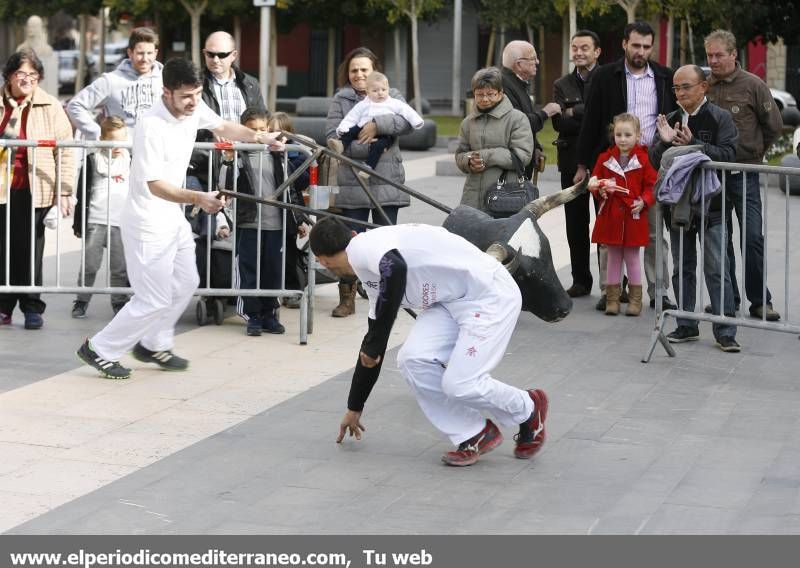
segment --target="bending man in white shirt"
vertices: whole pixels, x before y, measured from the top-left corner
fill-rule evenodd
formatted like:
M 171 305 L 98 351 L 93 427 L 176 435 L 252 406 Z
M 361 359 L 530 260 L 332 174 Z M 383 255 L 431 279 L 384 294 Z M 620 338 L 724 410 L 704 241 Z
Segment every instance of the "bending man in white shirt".
M 173 354 L 174 326 L 187 306 L 199 283 L 192 233 L 181 204 L 190 203 L 211 214 L 219 212 L 225 201 L 217 198 L 217 192 L 197 192 L 182 187 L 197 131 L 205 128 L 224 139 L 252 143 L 270 144 L 271 149 L 280 150 L 283 145 L 274 133 L 259 133 L 242 125 L 222 120 L 202 100 L 202 75 L 194 64 L 182 58 L 175 58 L 166 63 L 163 70 L 163 94 L 161 99 L 140 118 L 134 131 L 130 190 L 121 221 L 121 229 L 129 278 L 135 295 L 106 327 L 83 344 L 77 352 L 80 359 L 96 369 L 106 378 L 119 379 L 130 378 L 131 370 L 118 363 L 121 356 L 132 349 L 132 356 L 139 361 L 155 363 L 165 370 L 180 371 L 188 369 L 188 361 Z
M 504 426 L 519 426 L 514 454 L 517 458 L 528 459 L 538 452 L 545 440 L 544 424 L 549 400 L 541 389 L 522 390 L 494 379 L 490 374 L 500 361 L 513 331 L 521 308 L 520 288 L 502 264 L 464 239 L 440 227 L 410 224 L 377 228 L 357 235 L 338 219 L 326 218 L 316 223 L 310 234 L 310 246 L 320 263 L 338 276 L 356 276 L 363 282 L 370 304 L 368 331 L 362 343 L 351 385 L 346 412 L 340 426 L 337 442 L 341 442 L 347 433 L 359 440 L 364 429 L 360 419 L 366 401 L 378 377 L 392 327 L 400 306 L 420 311 L 415 324 L 397 357 L 399 368 L 412 389 L 422 410 L 431 423 L 453 442 L 457 449 L 443 454 L 442 461 L 449 466 L 468 466 L 502 443 L 503 435 L 493 421 L 483 417 L 484 411 Z

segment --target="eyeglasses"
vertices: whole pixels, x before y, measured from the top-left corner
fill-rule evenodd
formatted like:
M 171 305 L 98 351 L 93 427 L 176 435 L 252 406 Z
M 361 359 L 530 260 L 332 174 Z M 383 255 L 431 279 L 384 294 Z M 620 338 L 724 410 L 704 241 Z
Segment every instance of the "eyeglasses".
M 679 92 L 683 91 L 687 91 L 696 86 L 700 84 L 700 82 L 692 84 L 685 84 L 675 85 L 672 87 L 672 91 L 676 93 Z
M 528 61 L 539 62 L 538 57 L 521 57 L 516 59 L 518 60 L 516 61 Z
M 19 80 L 27 79 L 34 82 L 39 80 L 40 74 L 36 72 L 31 73 L 27 73 L 23 71 L 18 71 L 14 73 L 14 77 Z
M 490 91 L 486 92 L 474 92 L 474 98 L 477 100 L 491 100 L 499 96 L 502 93 L 498 91 Z
M 214 59 L 217 56 L 220 60 L 225 59 L 231 55 L 234 51 L 224 52 L 215 52 L 207 50 L 204 50 L 205 55 L 210 59 Z

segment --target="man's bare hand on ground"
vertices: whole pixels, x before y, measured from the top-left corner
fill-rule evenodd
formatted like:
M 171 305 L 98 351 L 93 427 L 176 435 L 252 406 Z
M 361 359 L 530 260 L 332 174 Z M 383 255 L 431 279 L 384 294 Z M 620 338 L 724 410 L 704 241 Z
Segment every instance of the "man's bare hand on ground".
M 351 437 L 355 436 L 356 440 L 361 440 L 361 432 L 366 431 L 360 420 L 361 412 L 359 412 L 348 410 L 345 414 L 341 422 L 338 436 L 336 440 L 337 443 L 341 443 L 348 432 Z

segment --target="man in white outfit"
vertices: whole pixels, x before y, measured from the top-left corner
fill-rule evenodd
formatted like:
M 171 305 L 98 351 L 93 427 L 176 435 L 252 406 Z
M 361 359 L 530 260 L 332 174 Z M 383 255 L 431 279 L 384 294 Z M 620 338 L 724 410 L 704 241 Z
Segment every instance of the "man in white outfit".
M 187 306 L 199 282 L 195 258 L 195 244 L 181 204 L 189 203 L 209 213 L 217 213 L 225 203 L 216 197 L 216 192 L 199 192 L 181 188 L 198 129 L 207 129 L 224 139 L 253 143 L 270 144 L 272 149 L 282 150 L 282 142 L 276 140 L 276 134 L 257 132 L 239 124 L 222 120 L 202 102 L 202 76 L 194 64 L 182 58 L 176 58 L 167 62 L 163 70 L 164 91 L 160 100 L 143 114 L 134 130 L 130 190 L 121 220 L 121 230 L 129 278 L 135 295 L 105 328 L 82 345 L 77 352 L 80 359 L 97 370 L 106 378 L 129 379 L 131 370 L 118 363 L 121 356 L 133 348 L 133 355 L 138 361 L 155 363 L 165 370 L 179 371 L 188 369 L 188 361 L 173 354 L 174 325 Z
M 420 311 L 415 324 L 397 358 L 399 368 L 412 389 L 425 416 L 456 445 L 457 449 L 441 456 L 444 463 L 453 466 L 470 466 L 483 455 L 501 444 L 503 436 L 495 423 L 483 416 L 484 411 L 504 426 L 519 426 L 514 455 L 526 460 L 538 452 L 545 440 L 544 424 L 548 408 L 548 396 L 540 389 L 522 390 L 494 379 L 490 373 L 500 361 L 513 331 L 521 308 L 521 296 L 518 286 L 502 264 L 464 239 L 440 227 L 411 224 L 383 227 L 356 235 L 338 219 L 326 218 L 317 223 L 310 233 L 310 245 L 321 264 L 339 276 L 356 276 L 363 282 L 370 304 L 368 331 L 362 343 L 351 385 L 346 412 L 340 426 L 337 442 L 341 442 L 347 432 L 359 440 L 364 429 L 360 419 L 364 405 L 378 377 L 393 324 L 400 306 Z

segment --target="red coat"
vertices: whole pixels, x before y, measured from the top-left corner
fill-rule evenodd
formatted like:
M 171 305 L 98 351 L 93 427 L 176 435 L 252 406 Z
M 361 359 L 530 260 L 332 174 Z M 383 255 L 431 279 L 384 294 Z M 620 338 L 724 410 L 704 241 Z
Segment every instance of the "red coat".
M 591 175 L 604 179 L 614 179 L 617 185 L 628 189 L 630 194 L 615 192 L 610 194 L 607 200 L 598 199 L 602 207 L 596 218 L 591 242 L 609 245 L 626 246 L 645 246 L 649 243 L 648 208 L 654 205 L 653 187 L 657 177 L 655 169 L 650 165 L 645 147 L 637 145 L 631 151 L 629 163 L 624 171 L 618 161 L 620 151 L 615 145 L 600 155 Z M 630 209 L 637 198 L 641 198 L 645 205 L 639 215 L 639 219 L 634 219 Z

